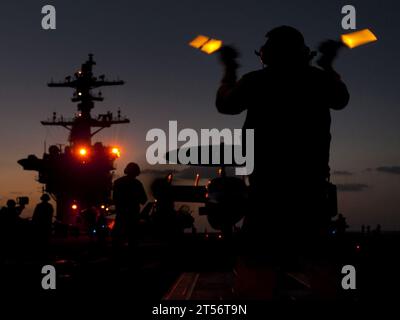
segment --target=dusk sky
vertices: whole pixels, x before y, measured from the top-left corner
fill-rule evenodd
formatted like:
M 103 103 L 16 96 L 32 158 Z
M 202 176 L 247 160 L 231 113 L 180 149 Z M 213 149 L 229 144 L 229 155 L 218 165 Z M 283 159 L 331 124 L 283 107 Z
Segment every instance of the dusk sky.
M 351 97 L 348 107 L 342 111 L 333 111 L 331 160 L 332 180 L 339 185 L 339 207 L 353 229 L 364 223 L 373 227 L 379 222 L 385 230 L 400 230 L 400 88 L 399 84 L 400 66 L 399 19 L 400 5 L 398 1 L 257 1 L 235 1 L 231 0 L 211 1 L 63 1 L 6 1 L 0 3 L 0 34 L 2 45 L 0 64 L 1 74 L 0 97 L 1 108 L 0 145 L 0 207 L 9 198 L 25 195 L 31 196 L 31 203 L 24 214 L 29 215 L 40 194 L 41 186 L 35 181 L 36 173 L 22 170 L 16 161 L 32 153 L 42 157 L 44 143 L 66 143 L 68 132 L 60 128 L 48 128 L 41 126 L 40 121 L 49 118 L 54 111 L 65 116 L 73 116 L 77 106 L 69 100 L 73 90 L 49 88 L 45 84 L 52 79 L 63 80 L 65 76 L 73 74 L 87 58 L 87 53 L 94 53 L 96 62 L 95 74 L 107 74 L 109 79 L 121 78 L 127 82 L 124 86 L 106 88 L 102 90 L 105 101 L 97 104 L 93 114 L 120 109 L 133 122 L 106 130 L 94 140 L 119 145 L 123 154 L 117 165 L 117 174 L 121 174 L 126 162 L 137 161 L 144 168 L 150 168 L 145 159 L 145 152 L 150 143 L 145 141 L 146 132 L 153 128 L 168 128 L 168 120 L 178 120 L 178 128 L 241 128 L 245 115 L 234 116 L 222 115 L 217 112 L 214 102 L 221 74 L 221 68 L 215 55 L 208 56 L 188 46 L 188 42 L 198 34 L 204 34 L 234 45 L 240 50 L 240 75 L 262 67 L 253 52 L 263 44 L 265 33 L 272 28 L 284 24 L 293 26 L 302 31 L 309 46 L 314 49 L 323 40 L 329 38 L 336 39 L 346 31 L 341 28 L 342 5 L 353 4 L 357 11 L 357 29 L 369 28 L 379 37 L 377 42 L 359 48 L 342 50 L 335 65 L 348 87 Z M 57 11 L 57 30 L 44 31 L 41 27 L 41 7 L 47 4 L 53 4 Z

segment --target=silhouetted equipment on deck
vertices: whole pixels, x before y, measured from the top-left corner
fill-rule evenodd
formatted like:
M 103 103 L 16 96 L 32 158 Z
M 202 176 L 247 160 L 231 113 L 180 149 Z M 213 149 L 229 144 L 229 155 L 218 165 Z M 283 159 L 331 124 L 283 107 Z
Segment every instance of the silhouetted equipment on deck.
M 19 196 L 21 197 L 17 197 L 17 204 L 21 206 L 24 206 L 29 204 L 29 197 L 25 196 Z
M 204 207 L 199 208 L 199 215 L 206 215 L 211 226 L 217 230 L 227 230 L 240 221 L 248 211 L 251 206 L 249 198 L 249 189 L 244 180 L 241 178 L 226 175 L 226 168 L 237 166 L 233 158 L 231 164 L 224 163 L 224 150 L 230 150 L 229 146 L 225 149 L 225 144 L 219 146 L 220 152 L 220 163 L 212 163 L 212 149 L 216 146 L 198 146 L 187 148 L 183 148 L 166 153 L 166 160 L 173 158 L 180 160 L 177 156 L 179 152 L 184 152 L 188 154 L 194 152 L 198 157 L 197 163 L 189 163 L 190 166 L 202 166 L 219 168 L 219 176 L 210 180 L 206 186 L 200 186 L 196 182 L 194 186 L 188 185 L 172 185 L 173 179 L 173 174 L 168 175 L 167 180 L 171 185 L 171 196 L 173 201 L 180 202 L 204 203 Z M 337 189 L 335 185 L 326 180 L 325 189 L 326 213 L 329 219 L 337 215 L 338 211 L 337 200 Z M 201 164 L 202 155 L 205 151 L 209 158 L 209 164 Z M 195 181 L 199 181 L 199 175 L 196 175 Z
M 92 143 L 92 137 L 103 129 L 108 128 L 115 124 L 129 123 L 129 119 L 122 117 L 119 110 L 116 116 L 109 112 L 92 117 L 91 111 L 94 107 L 94 101 L 104 101 L 101 92 L 94 94 L 91 90 L 106 86 L 123 85 L 124 81 L 106 81 L 104 75 L 97 77 L 93 75 L 92 68 L 96 64 L 91 53 L 88 59 L 74 75 L 66 77 L 64 82 L 49 82 L 48 87 L 64 87 L 74 89 L 72 102 L 78 102 L 77 106 L 78 112 L 73 118 L 67 119 L 54 113 L 51 119 L 40 122 L 46 126 L 61 126 L 70 131 L 69 138 L 69 144 L 63 148 L 55 145 L 51 146 L 42 159 L 30 154 L 26 159 L 22 159 L 17 162 L 26 170 L 38 171 L 39 175 L 38 181 L 45 185 L 45 191 L 51 195 L 57 202 L 57 219 L 65 223 L 74 223 L 79 213 L 93 206 L 99 208 L 109 203 L 112 187 L 112 178 L 114 167 L 114 162 L 120 155 L 120 150 L 115 146 L 105 146 L 100 142 Z
M 172 197 L 174 201 L 185 202 L 203 203 L 206 205 L 198 210 L 200 215 L 207 215 L 208 221 L 213 229 L 227 231 L 232 229 L 233 225 L 240 221 L 244 216 L 249 207 L 248 192 L 248 188 L 242 178 L 226 175 L 226 167 L 239 166 L 234 163 L 234 159 L 229 163 L 224 162 L 225 150 L 234 150 L 227 145 L 222 144 L 216 147 L 220 148 L 220 161 L 216 162 L 212 160 L 213 154 L 212 150 L 215 145 L 184 148 L 167 153 L 166 158 L 169 159 L 173 153 L 177 153 L 181 152 L 190 153 L 194 152 L 198 155 L 198 159 L 197 163 L 190 163 L 191 166 L 203 166 L 220 168 L 218 177 L 211 179 L 206 186 L 200 186 L 196 182 L 194 186 L 180 185 L 172 185 Z M 209 156 L 208 164 L 201 164 L 202 154 L 205 153 Z M 195 180 L 199 181 L 199 175 L 196 175 Z

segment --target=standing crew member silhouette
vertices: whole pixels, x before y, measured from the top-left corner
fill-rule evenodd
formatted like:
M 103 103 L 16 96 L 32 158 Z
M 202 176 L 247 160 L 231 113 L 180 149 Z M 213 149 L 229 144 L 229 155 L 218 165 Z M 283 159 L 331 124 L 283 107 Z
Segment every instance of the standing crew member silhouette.
M 143 185 L 137 178 L 140 173 L 140 169 L 138 165 L 132 162 L 127 165 L 124 171 L 125 175 L 114 182 L 113 191 L 113 198 L 116 209 L 116 217 L 114 229 L 114 244 L 118 246 L 121 245 L 122 241 L 127 237 L 130 246 L 134 245 L 135 240 L 137 237 L 137 227 L 139 219 L 140 205 L 146 204 L 147 198 Z
M 50 199 L 49 194 L 43 194 L 40 199 L 42 201 L 35 208 L 32 218 L 32 222 L 36 231 L 38 236 L 44 240 L 48 238 L 51 233 L 52 221 L 54 210 L 53 206 L 49 203 Z
M 246 74 L 238 81 L 236 74 L 238 66 L 236 62 L 237 53 L 232 47 L 223 47 L 220 51 L 220 57 L 226 71 L 216 97 L 216 105 L 219 112 L 232 115 L 248 111 L 243 129 L 255 129 L 255 169 L 250 177 L 252 201 L 256 203 L 247 214 L 244 227 L 252 237 L 251 247 L 258 251 L 266 250 L 266 245 L 271 244 L 270 249 L 279 255 L 286 255 L 293 250 L 297 250 L 306 247 L 304 240 L 310 241 L 329 225 L 330 218 L 326 214 L 326 187 L 329 171 L 330 126 L 331 122 L 330 109 L 341 110 L 348 104 L 349 96 L 346 87 L 332 67 L 332 63 L 337 51 L 333 41 L 324 43 L 319 50 L 324 54 L 317 62 L 319 67 L 310 66 L 313 55 L 305 44 L 302 34 L 294 28 L 287 26 L 280 26 L 266 33 L 267 40 L 258 53 L 265 68 Z
M 45 253 L 47 249 L 49 242 L 51 234 L 52 228 L 52 222 L 54 210 L 53 206 L 49 203 L 50 199 L 49 194 L 43 194 L 40 199 L 41 201 L 35 208 L 32 218 L 32 223 L 34 230 L 34 241 L 37 247 L 38 253 Z

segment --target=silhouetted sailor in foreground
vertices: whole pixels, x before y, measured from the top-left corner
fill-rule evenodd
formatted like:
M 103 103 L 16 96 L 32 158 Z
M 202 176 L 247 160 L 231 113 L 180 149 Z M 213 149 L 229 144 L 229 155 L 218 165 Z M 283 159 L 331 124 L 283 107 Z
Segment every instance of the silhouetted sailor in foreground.
M 32 218 L 32 223 L 35 229 L 36 236 L 40 238 L 44 241 L 47 241 L 51 234 L 53 214 L 54 214 L 54 210 L 53 206 L 49 203 L 50 199 L 49 194 L 43 194 L 40 199 L 41 201 L 35 208 Z
M 138 165 L 132 162 L 127 165 L 124 171 L 125 175 L 114 182 L 113 191 L 113 198 L 116 209 L 116 216 L 114 230 L 113 229 L 114 245 L 120 246 L 124 238 L 128 238 L 129 245 L 133 245 L 137 236 L 137 228 L 139 220 L 140 206 L 146 203 L 147 197 L 143 185 L 137 178 L 140 173 L 140 169 Z
M 329 175 L 330 126 L 331 122 L 330 109 L 341 110 L 348 104 L 349 95 L 345 85 L 331 66 L 338 48 L 334 42 L 326 42 L 319 48 L 323 55 L 317 62 L 319 67 L 312 66 L 311 61 L 314 55 L 305 44 L 302 34 L 297 30 L 288 26 L 282 26 L 272 30 L 266 34 L 267 40 L 258 53 L 264 67 L 260 70 L 246 74 L 238 81 L 236 72 L 238 67 L 236 60 L 237 54 L 232 47 L 221 48 L 220 57 L 225 69 L 225 73 L 216 97 L 216 105 L 219 112 L 233 115 L 248 111 L 243 129 L 255 129 L 255 169 L 250 178 L 252 200 L 255 205 L 247 214 L 244 227 L 252 238 L 251 247 L 258 252 L 263 251 L 275 252 L 280 258 L 289 256 L 297 250 L 301 250 L 314 241 L 316 236 L 327 231 L 330 219 L 327 207 L 327 182 Z

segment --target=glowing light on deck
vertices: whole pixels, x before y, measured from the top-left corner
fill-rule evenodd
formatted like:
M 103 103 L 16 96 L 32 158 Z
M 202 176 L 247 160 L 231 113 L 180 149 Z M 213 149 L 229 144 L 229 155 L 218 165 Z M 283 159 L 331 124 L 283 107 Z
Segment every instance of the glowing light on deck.
M 196 186 L 196 188 L 199 184 L 200 179 L 200 175 L 198 174 L 196 174 L 194 186 Z
M 169 175 L 168 173 L 167 180 L 170 185 L 171 184 L 173 179 L 173 175 L 171 172 Z
M 352 49 L 353 48 L 366 44 L 377 41 L 377 37 L 368 29 L 363 29 L 363 30 L 341 35 L 341 41 L 348 47 Z

